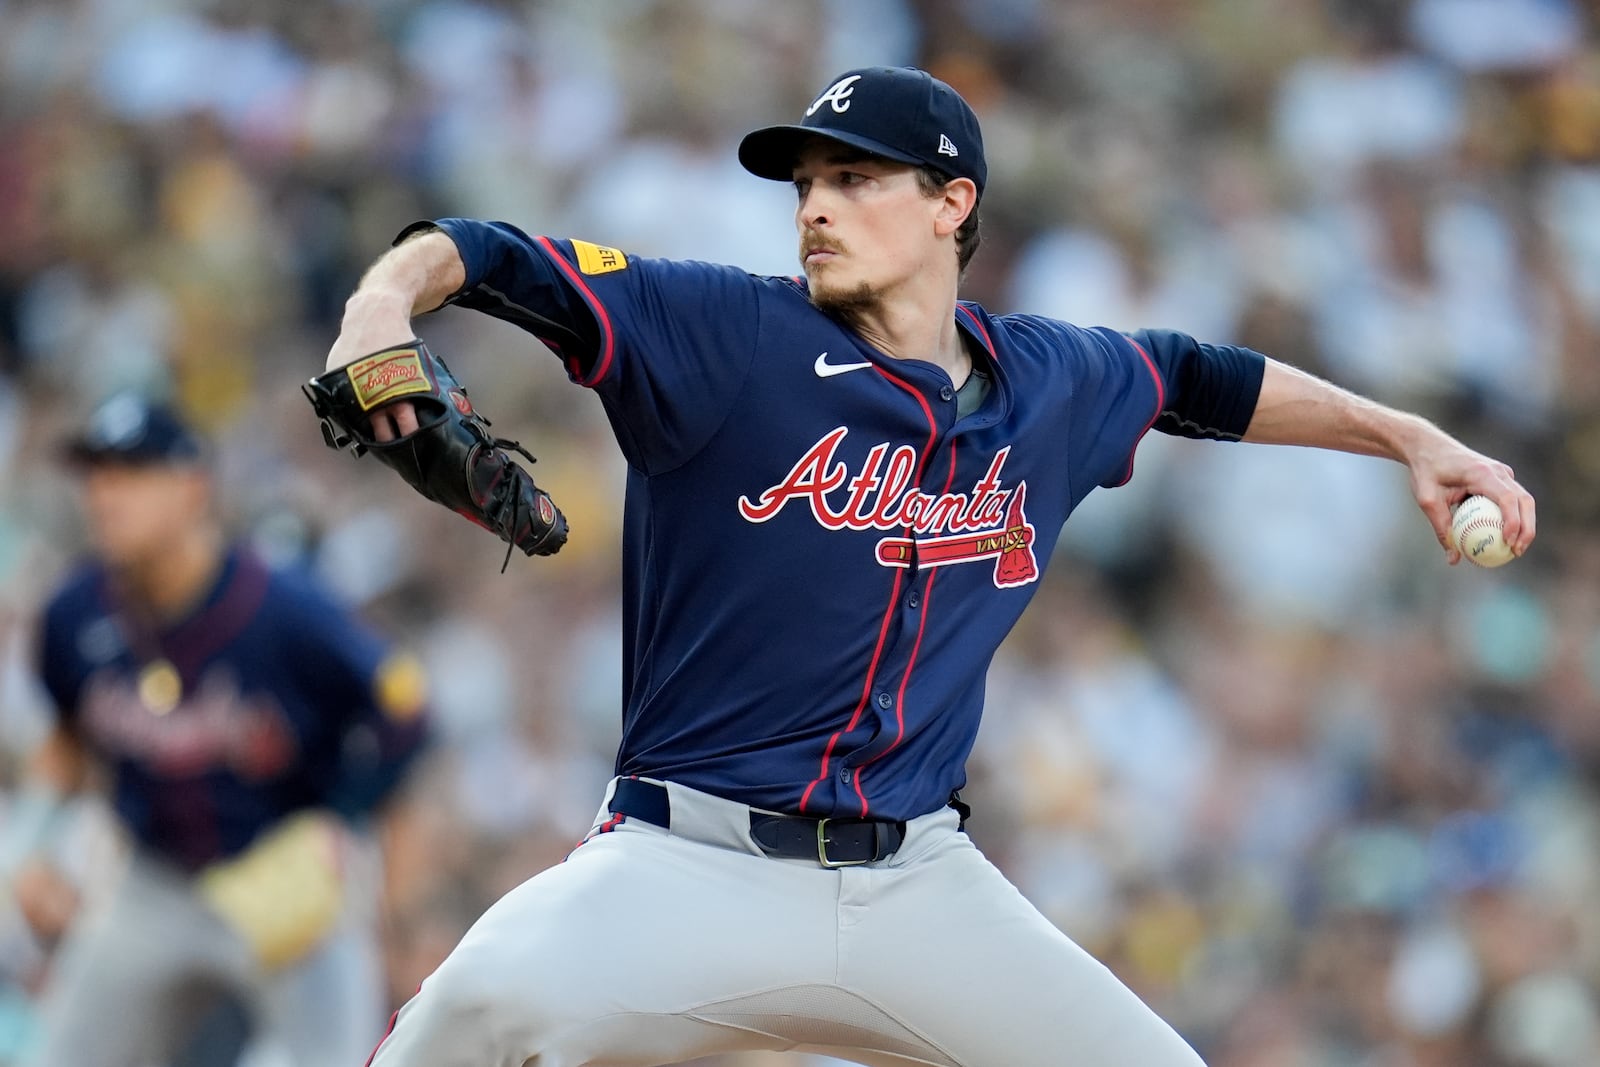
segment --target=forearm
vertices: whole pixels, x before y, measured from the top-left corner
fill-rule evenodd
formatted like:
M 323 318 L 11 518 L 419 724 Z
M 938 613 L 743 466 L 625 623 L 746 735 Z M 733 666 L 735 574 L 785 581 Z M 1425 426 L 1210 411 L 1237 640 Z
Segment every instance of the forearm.
M 352 297 L 387 302 L 405 309 L 406 314 L 415 315 L 435 310 L 465 283 L 465 268 L 461 255 L 451 238 L 441 230 L 428 230 L 408 238 L 386 252 L 366 272 Z
M 453 240 L 441 231 L 426 231 L 406 240 L 384 254 L 368 270 L 345 306 L 340 335 L 328 359 L 330 369 L 379 349 L 406 342 L 415 335 L 409 322 L 413 316 L 437 309 L 465 283 L 465 265 Z
M 1389 408 L 1277 361 L 1268 358 L 1257 404 L 1243 440 L 1259 443 L 1296 445 L 1330 449 L 1406 462 L 1424 443 L 1447 436 L 1422 417 Z

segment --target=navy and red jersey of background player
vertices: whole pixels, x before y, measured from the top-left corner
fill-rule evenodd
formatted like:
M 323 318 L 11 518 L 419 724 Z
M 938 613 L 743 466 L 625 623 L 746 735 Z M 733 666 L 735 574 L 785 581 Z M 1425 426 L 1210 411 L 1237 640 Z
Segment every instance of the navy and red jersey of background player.
M 624 523 L 624 722 L 616 772 L 666 779 L 768 809 L 822 816 L 913 817 L 943 806 L 965 779 L 964 764 L 976 735 L 990 658 L 1031 597 L 1070 510 L 1094 487 L 1119 485 L 1130 476 L 1135 445 L 1150 427 L 1188 436 L 1237 439 L 1248 425 L 1261 386 L 1263 356 L 1163 330 L 1124 335 L 1027 315 L 993 316 L 974 303 L 959 303 L 955 321 L 994 383 L 985 403 L 961 419 L 951 378 L 933 363 L 888 357 L 809 302 L 803 279 L 764 277 L 709 264 L 639 258 L 587 242 L 530 237 L 507 224 L 446 219 L 407 228 L 439 227 L 456 242 L 467 279 L 451 302 L 510 321 L 536 335 L 565 361 L 570 377 L 598 393 L 629 466 Z
M 39 645 L 41 677 L 67 727 L 110 769 L 113 806 L 139 843 L 189 871 L 241 851 L 265 828 L 296 810 L 321 805 L 357 817 L 381 800 L 426 739 L 423 678 L 415 660 L 394 651 L 301 575 L 269 568 L 246 549 L 229 551 L 214 586 L 192 613 L 160 625 L 120 597 L 105 568 L 90 562 L 69 575 L 44 612 Z

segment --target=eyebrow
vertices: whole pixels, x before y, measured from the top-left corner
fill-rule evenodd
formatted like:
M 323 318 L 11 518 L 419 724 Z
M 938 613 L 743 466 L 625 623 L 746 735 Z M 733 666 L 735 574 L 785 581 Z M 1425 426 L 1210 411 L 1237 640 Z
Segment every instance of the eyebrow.
M 881 163 L 887 165 L 893 165 L 896 161 L 869 151 L 851 146 L 841 146 L 823 158 L 823 165 L 840 166 L 861 163 Z M 798 167 L 800 161 L 796 159 L 794 166 Z

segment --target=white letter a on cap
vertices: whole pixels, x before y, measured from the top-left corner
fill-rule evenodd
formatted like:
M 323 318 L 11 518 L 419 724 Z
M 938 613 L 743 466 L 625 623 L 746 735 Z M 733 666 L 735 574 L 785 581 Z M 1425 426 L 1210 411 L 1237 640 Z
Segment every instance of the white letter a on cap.
M 861 75 L 850 75 L 842 79 L 830 87 L 809 106 L 805 112 L 805 117 L 810 117 L 825 103 L 829 103 L 837 113 L 844 113 L 850 106 L 849 98 L 853 92 L 853 83 L 860 79 Z

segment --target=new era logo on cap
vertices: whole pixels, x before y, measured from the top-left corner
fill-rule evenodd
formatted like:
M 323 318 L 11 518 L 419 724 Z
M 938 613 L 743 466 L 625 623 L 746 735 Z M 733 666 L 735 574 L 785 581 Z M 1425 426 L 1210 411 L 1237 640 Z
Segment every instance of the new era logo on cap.
M 789 182 L 802 145 L 809 137 L 820 136 L 890 159 L 910 164 L 932 166 L 952 177 L 972 179 L 981 194 L 987 177 L 979 123 L 972 109 L 951 86 L 916 68 L 870 67 L 847 72 L 833 80 L 807 107 L 799 124 L 768 127 L 749 134 L 739 146 L 739 160 L 754 175 Z

